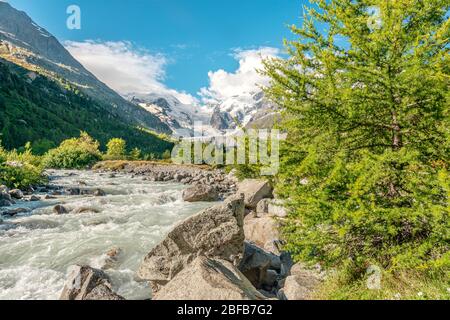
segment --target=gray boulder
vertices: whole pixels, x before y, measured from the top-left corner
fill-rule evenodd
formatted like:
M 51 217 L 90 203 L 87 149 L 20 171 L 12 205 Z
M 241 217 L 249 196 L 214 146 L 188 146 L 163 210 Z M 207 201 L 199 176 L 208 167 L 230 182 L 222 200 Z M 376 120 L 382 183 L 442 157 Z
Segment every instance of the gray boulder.
M 24 195 L 22 191 L 18 189 L 13 189 L 9 191 L 9 193 L 12 198 L 20 200 L 21 199 L 25 196 Z
M 60 300 L 124 300 L 124 298 L 113 292 L 109 277 L 103 271 L 86 266 L 75 265 L 70 268 L 69 274 L 64 288 L 60 296 Z
M 198 184 L 193 186 L 192 186 L 187 189 L 183 192 L 183 200 L 189 202 L 196 202 L 203 201 L 207 202 L 218 201 L 219 199 L 219 195 L 217 191 L 214 187 L 208 185 Z
M 265 215 L 261 217 L 255 217 L 251 215 L 247 215 L 245 219 L 244 225 L 244 229 L 246 240 L 254 243 L 265 250 L 276 254 L 280 254 L 279 248 L 281 243 L 280 224 L 276 219 L 269 215 Z
M 204 257 L 197 257 L 194 261 L 179 273 L 152 298 L 155 300 L 265 300 L 264 296 L 256 290 L 246 278 L 231 262 L 218 259 L 212 259 Z
M 281 261 L 279 257 L 271 253 L 267 252 L 253 244 L 249 242 L 245 241 L 244 252 L 244 256 L 239 265 L 239 269 L 255 287 L 255 288 L 260 289 L 264 288 L 269 285 L 268 280 L 268 271 L 273 270 L 277 275 L 281 268 Z M 273 280 L 269 287 L 271 287 L 276 284 Z
M 247 179 L 238 184 L 238 194 L 244 193 L 245 205 L 247 208 L 254 209 L 257 207 L 258 202 L 265 198 L 271 198 L 273 190 L 268 181 L 256 179 Z
M 315 270 L 305 267 L 302 263 L 297 263 L 292 267 L 290 273 L 292 274 L 284 280 L 284 285 L 282 289 L 278 292 L 278 298 L 281 300 L 307 300 L 312 298 L 312 295 L 320 284 L 322 280 L 321 275 Z
M 164 240 L 150 251 L 144 259 L 138 271 L 138 276 L 143 279 L 149 280 L 154 291 L 159 290 L 160 286 L 164 285 L 173 278 L 184 268 L 198 256 L 202 255 L 208 257 L 220 258 L 237 264 L 242 256 L 244 236 L 243 226 L 244 202 L 242 197 L 236 195 L 229 198 L 222 204 L 216 205 L 188 218 L 179 224 L 168 234 Z

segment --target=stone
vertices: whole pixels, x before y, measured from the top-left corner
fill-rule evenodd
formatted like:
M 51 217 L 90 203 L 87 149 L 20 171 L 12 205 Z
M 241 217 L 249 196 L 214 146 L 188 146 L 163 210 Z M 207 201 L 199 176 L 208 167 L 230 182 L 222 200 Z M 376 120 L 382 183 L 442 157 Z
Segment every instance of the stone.
M 14 203 L 14 201 L 9 193 L 10 192 L 1 192 L 0 195 L 0 200 L 4 200 L 8 201 L 12 203 Z
M 285 207 L 284 206 L 284 201 L 277 199 L 278 200 L 273 200 L 269 201 L 268 206 L 268 210 L 267 212 L 272 215 L 277 216 L 283 218 L 288 216 L 287 211 Z
M 100 189 L 96 189 L 95 191 L 94 189 L 93 195 L 97 197 L 101 197 L 106 196 L 106 192 L 104 190 Z
M 91 207 L 79 207 L 72 210 L 71 213 L 75 214 L 88 213 L 99 213 L 100 211 L 101 210 Z
M 264 300 L 266 299 L 262 294 L 258 292 L 246 278 L 231 262 L 218 259 L 213 259 L 200 256 L 179 273 L 165 286 L 160 291 L 154 295 L 153 300 Z
M 184 191 L 182 197 L 183 195 L 183 200 L 189 202 L 197 202 L 202 201 L 209 202 L 218 201 L 219 199 L 219 195 L 215 188 L 207 185 L 200 184 L 198 185 L 192 186 L 185 190 Z
M 244 237 L 243 225 L 244 205 L 244 199 L 240 196 L 234 195 L 221 204 L 214 206 L 188 218 L 179 224 L 167 235 L 165 239 L 151 250 L 144 259 L 138 271 L 138 276 L 142 279 L 150 281 L 153 288 L 157 290 L 160 286 L 164 285 L 176 276 L 176 275 L 199 255 L 223 259 L 237 264 L 242 256 L 244 247 L 243 245 Z
M 299 263 L 292 267 L 291 271 L 291 275 L 287 277 L 284 281 L 284 285 L 282 289 L 278 293 L 278 298 L 281 300 L 306 300 L 311 299 L 311 297 L 314 292 L 321 283 L 321 278 L 319 274 L 314 270 L 306 268 L 303 264 Z
M 268 215 L 261 217 L 253 217 L 252 215 L 248 215 L 245 219 L 244 224 L 244 229 L 246 240 L 250 241 L 270 252 L 277 254 L 280 254 L 279 249 L 280 240 L 281 236 L 279 231 L 280 227 L 279 222 L 272 217 Z
M 24 196 L 23 192 L 19 189 L 13 189 L 9 191 L 10 196 L 15 199 L 21 200 Z
M 120 255 L 122 251 L 120 248 L 116 247 L 113 247 L 115 248 L 111 248 L 106 254 L 106 257 L 104 263 L 102 267 L 103 270 L 112 268 L 118 261 Z
M 14 204 L 10 201 L 5 199 L 0 199 L 0 207 L 8 207 L 12 205 Z
M 60 205 L 57 205 L 53 207 L 53 212 L 56 214 L 67 214 L 69 212 L 64 206 Z
M 272 198 L 272 190 L 273 190 L 268 181 L 256 179 L 247 179 L 238 184 L 238 194 L 244 193 L 245 204 L 246 208 L 255 209 L 259 201 L 265 198 Z
M 85 266 L 76 265 L 69 268 L 69 275 L 60 297 L 60 300 L 124 300 L 124 298 L 113 292 L 109 277 L 101 270 Z
M 262 216 L 269 213 L 269 202 L 272 200 L 270 199 L 263 199 L 259 201 L 256 208 L 256 212 L 257 216 L 261 217 Z
M 30 212 L 30 209 L 26 208 L 16 208 L 7 210 L 1 212 L 2 215 L 11 216 L 11 217 L 21 213 L 25 213 Z
M 280 270 L 281 266 L 281 262 L 279 257 L 271 253 L 265 251 L 254 244 L 249 242 L 245 241 L 244 246 L 244 254 L 242 259 L 239 265 L 239 269 L 249 280 L 257 289 L 262 289 L 264 284 L 267 277 L 266 273 L 267 273 L 269 269 L 276 270 Z
M 35 195 L 33 195 L 30 197 L 30 201 L 35 202 L 36 201 L 40 201 L 41 199 L 41 198 Z

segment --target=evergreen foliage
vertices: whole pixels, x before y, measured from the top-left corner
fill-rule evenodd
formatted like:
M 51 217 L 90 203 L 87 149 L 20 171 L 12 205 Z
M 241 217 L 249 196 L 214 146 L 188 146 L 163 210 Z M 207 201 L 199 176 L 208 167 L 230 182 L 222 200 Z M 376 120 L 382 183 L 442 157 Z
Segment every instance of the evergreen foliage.
M 302 27 L 291 27 L 297 40 L 285 42 L 290 59 L 273 59 L 265 62 L 265 72 L 271 79 L 271 85 L 266 91 L 269 97 L 281 106 L 283 113 L 283 127 L 289 135 L 283 146 L 278 191 L 288 201 L 291 212 L 289 222 L 284 230 L 288 249 L 294 253 L 296 258 L 317 261 L 333 266 L 342 266 L 356 275 L 362 274 L 370 264 L 376 264 L 387 270 L 411 269 L 430 270 L 444 270 L 450 266 L 449 172 L 449 45 L 450 25 L 447 15 L 450 2 L 443 0 L 370 0 L 315 0 L 305 14 Z
M 130 148 L 138 147 L 147 153 L 161 154 L 166 150 L 172 148 L 172 143 L 147 130 L 132 126 L 116 114 L 114 108 L 110 105 L 83 95 L 79 90 L 68 85 L 64 85 L 40 75 L 35 78 L 29 75 L 29 71 L 0 59 L 0 137 L 3 141 L 5 148 L 9 150 L 23 146 L 26 142 L 31 141 L 34 152 L 38 154 L 42 154 L 57 146 L 64 140 L 77 136 L 81 130 L 87 132 L 100 142 L 104 146 L 112 137 L 119 137 L 126 140 Z

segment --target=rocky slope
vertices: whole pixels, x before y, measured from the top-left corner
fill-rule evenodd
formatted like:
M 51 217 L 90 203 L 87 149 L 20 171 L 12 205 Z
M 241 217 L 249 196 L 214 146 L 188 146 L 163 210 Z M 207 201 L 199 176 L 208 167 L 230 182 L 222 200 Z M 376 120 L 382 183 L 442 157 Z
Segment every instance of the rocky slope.
M 109 104 L 110 113 L 115 114 L 128 121 L 162 132 L 170 132 L 169 127 L 152 114 L 137 106 L 127 101 L 99 80 L 79 63 L 59 42 L 56 38 L 43 28 L 39 26 L 24 12 L 15 9 L 7 3 L 0 1 L 0 57 L 33 71 L 43 74 L 59 81 L 67 81 L 91 97 Z
M 211 116 L 211 111 L 205 107 L 182 103 L 174 96 L 169 94 L 157 93 L 141 94 L 133 93 L 125 96 L 131 102 L 143 108 L 157 117 L 164 123 L 170 127 L 172 131 L 183 135 L 190 134 L 195 122 L 200 122 L 207 125 Z
M 235 129 L 239 127 L 252 128 L 272 128 L 278 116 L 277 109 L 275 105 L 271 103 L 265 98 L 264 94 L 262 91 L 256 92 L 245 93 L 239 96 L 232 97 L 210 106 L 214 110 L 209 124 L 215 129 L 221 131 L 228 129 Z

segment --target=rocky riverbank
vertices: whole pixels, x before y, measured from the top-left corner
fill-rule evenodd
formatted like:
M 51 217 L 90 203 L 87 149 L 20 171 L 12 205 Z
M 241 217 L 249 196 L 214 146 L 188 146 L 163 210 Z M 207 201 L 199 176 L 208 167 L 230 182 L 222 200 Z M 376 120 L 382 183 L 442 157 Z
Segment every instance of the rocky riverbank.
M 137 272 L 139 279 L 150 282 L 153 300 L 165 300 L 216 299 L 218 300 L 308 299 L 324 277 L 318 270 L 311 270 L 300 264 L 294 264 L 288 252 L 283 252 L 279 228 L 287 214 L 281 202 L 273 199 L 273 190 L 268 182 L 260 180 L 246 180 L 239 183 L 232 175 L 227 175 L 221 171 L 187 166 L 125 163 L 119 167 L 110 168 L 110 164 L 97 166 L 95 170 L 123 172 L 146 177 L 150 181 L 175 181 L 189 184 L 182 197 L 186 199 L 188 194 L 207 194 L 207 196 L 190 198 L 189 201 L 203 201 L 211 199 L 209 192 L 204 192 L 205 187 L 209 187 L 217 193 L 218 197 L 214 199 L 225 198 L 223 202 L 186 219 L 174 227 L 161 242 L 151 249 L 142 262 Z M 74 266 L 60 299 L 108 299 L 115 300 L 123 298 L 112 292 L 108 277 L 99 270 L 86 266 Z
M 71 182 L 59 185 L 59 172 L 50 172 L 50 183 L 45 186 L 37 186 L 32 190 L 10 190 L 5 187 L 0 188 L 1 212 L 6 221 L 3 230 L 20 227 L 48 230 L 58 227 L 60 219 L 76 222 L 78 218 L 87 229 L 112 221 L 104 207 L 116 202 L 115 197 L 123 198 L 127 194 L 139 194 L 139 202 L 154 196 L 153 192 L 146 194 L 139 191 L 143 186 L 172 186 L 164 182 L 174 182 L 173 186 L 184 184 L 179 205 L 198 202 L 205 209 L 206 201 L 221 202 L 187 218 L 173 227 L 162 240 L 149 246 L 147 253 L 137 257 L 142 262 L 130 270 L 138 281 L 149 284 L 148 294 L 154 299 L 308 299 L 322 279 L 321 271 L 308 269 L 299 264 L 294 265 L 289 253 L 282 251 L 283 244 L 279 229 L 287 214 L 282 201 L 274 199 L 273 190 L 266 180 L 246 180 L 239 182 L 232 173 L 228 175 L 223 171 L 200 166 L 184 166 L 168 164 L 141 162 L 104 162 L 95 166 L 92 179 L 87 172 L 65 172 L 61 175 Z M 102 263 L 72 265 L 60 299 L 79 300 L 116 300 L 125 298 L 113 291 L 114 280 L 107 275 L 113 271 L 122 255 L 136 255 L 133 248 L 121 248 L 120 244 L 112 242 L 109 251 L 103 251 Z M 35 202 L 45 206 L 44 213 L 56 216 L 49 221 L 34 218 L 29 206 L 20 205 Z M 157 205 L 173 201 L 170 194 L 163 192 L 153 200 Z M 20 217 L 29 216 L 32 221 L 21 221 Z M 129 183 L 134 183 L 133 192 L 129 189 Z M 125 235 L 132 241 L 134 233 Z M 115 221 L 123 223 L 123 218 L 117 217 Z M 130 203 L 134 206 L 133 198 L 128 198 Z M 98 183 L 99 179 L 104 180 L 105 184 Z M 124 204 L 124 210 L 130 207 Z M 119 192 L 117 196 L 110 195 Z

